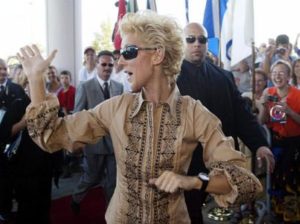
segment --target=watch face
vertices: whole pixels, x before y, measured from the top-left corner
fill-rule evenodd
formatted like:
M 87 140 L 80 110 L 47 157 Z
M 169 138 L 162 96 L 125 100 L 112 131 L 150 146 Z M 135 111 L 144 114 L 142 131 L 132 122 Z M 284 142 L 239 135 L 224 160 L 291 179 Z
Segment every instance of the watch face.
M 198 175 L 200 179 L 205 181 L 209 181 L 209 176 L 205 173 L 199 173 Z

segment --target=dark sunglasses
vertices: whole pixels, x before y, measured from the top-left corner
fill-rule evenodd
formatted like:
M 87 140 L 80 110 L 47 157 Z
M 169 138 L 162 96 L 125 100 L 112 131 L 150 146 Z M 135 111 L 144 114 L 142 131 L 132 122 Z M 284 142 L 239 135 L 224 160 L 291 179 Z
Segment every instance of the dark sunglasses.
M 198 36 L 198 37 L 190 35 L 191 36 L 187 36 L 186 38 L 186 42 L 190 44 L 194 43 L 196 40 L 197 38 L 198 42 L 198 43 L 202 44 L 206 44 L 207 42 L 207 37 L 206 37 L 202 35 Z
M 111 63 L 101 63 L 101 66 L 103 67 L 110 66 L 108 67 L 112 67 L 115 66 Z
M 128 60 L 136 58 L 138 54 L 138 51 L 143 50 L 157 50 L 157 48 L 140 48 L 134 45 L 129 45 L 131 46 L 128 46 L 120 50 L 120 54 L 122 55 L 125 60 Z

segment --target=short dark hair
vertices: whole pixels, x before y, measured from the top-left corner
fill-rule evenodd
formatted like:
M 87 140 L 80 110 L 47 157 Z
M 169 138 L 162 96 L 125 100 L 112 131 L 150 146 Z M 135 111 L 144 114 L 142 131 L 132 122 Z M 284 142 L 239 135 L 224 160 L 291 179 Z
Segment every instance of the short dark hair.
M 120 50 L 115 50 L 111 53 L 116 54 L 120 54 Z
M 276 46 L 278 46 L 280 44 L 289 44 L 289 37 L 285 34 L 280 34 L 282 35 L 278 35 L 276 38 Z
M 98 59 L 102 56 L 109 56 L 113 58 L 114 58 L 113 53 L 111 51 L 105 50 L 103 50 L 99 52 L 97 56 L 97 60 Z
M 71 79 L 71 72 L 67 70 L 64 70 L 60 72 L 60 75 L 66 75 L 70 76 Z
M 89 50 L 90 52 L 91 50 L 94 54 L 95 53 L 95 49 L 92 47 L 91 46 L 87 47 L 84 51 L 84 54 L 87 54 Z

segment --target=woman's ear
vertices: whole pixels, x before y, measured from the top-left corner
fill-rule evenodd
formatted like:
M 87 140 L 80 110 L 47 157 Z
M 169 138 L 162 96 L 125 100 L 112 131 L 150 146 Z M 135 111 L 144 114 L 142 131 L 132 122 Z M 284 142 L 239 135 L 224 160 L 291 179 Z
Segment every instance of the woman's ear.
M 155 52 L 153 56 L 153 59 L 152 60 L 154 65 L 158 65 L 161 64 L 165 57 L 165 49 L 161 47 L 159 48 L 155 51 Z

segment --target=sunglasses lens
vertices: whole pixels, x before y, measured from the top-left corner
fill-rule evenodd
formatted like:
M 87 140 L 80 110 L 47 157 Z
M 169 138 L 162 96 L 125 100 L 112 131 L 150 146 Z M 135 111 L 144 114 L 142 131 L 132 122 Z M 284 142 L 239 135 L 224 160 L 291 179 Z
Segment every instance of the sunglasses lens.
M 190 37 L 186 37 L 186 42 L 189 43 L 194 43 L 196 39 L 195 37 L 191 36 Z
M 186 42 L 190 44 L 194 43 L 196 40 L 197 39 L 199 43 L 204 44 L 208 43 L 207 42 L 207 38 L 204 36 L 200 36 L 196 38 L 195 36 L 190 36 L 186 37 Z
M 123 50 L 121 50 L 121 55 L 125 58 L 123 59 L 128 60 L 133 59 L 137 57 L 138 49 L 135 47 L 127 47 Z
M 106 64 L 108 63 L 102 63 L 101 66 L 106 67 L 106 66 L 113 67 L 113 64 L 112 63 Z
M 198 39 L 199 43 L 204 44 L 208 43 L 207 42 L 207 38 L 205 36 L 202 36 L 198 37 Z

